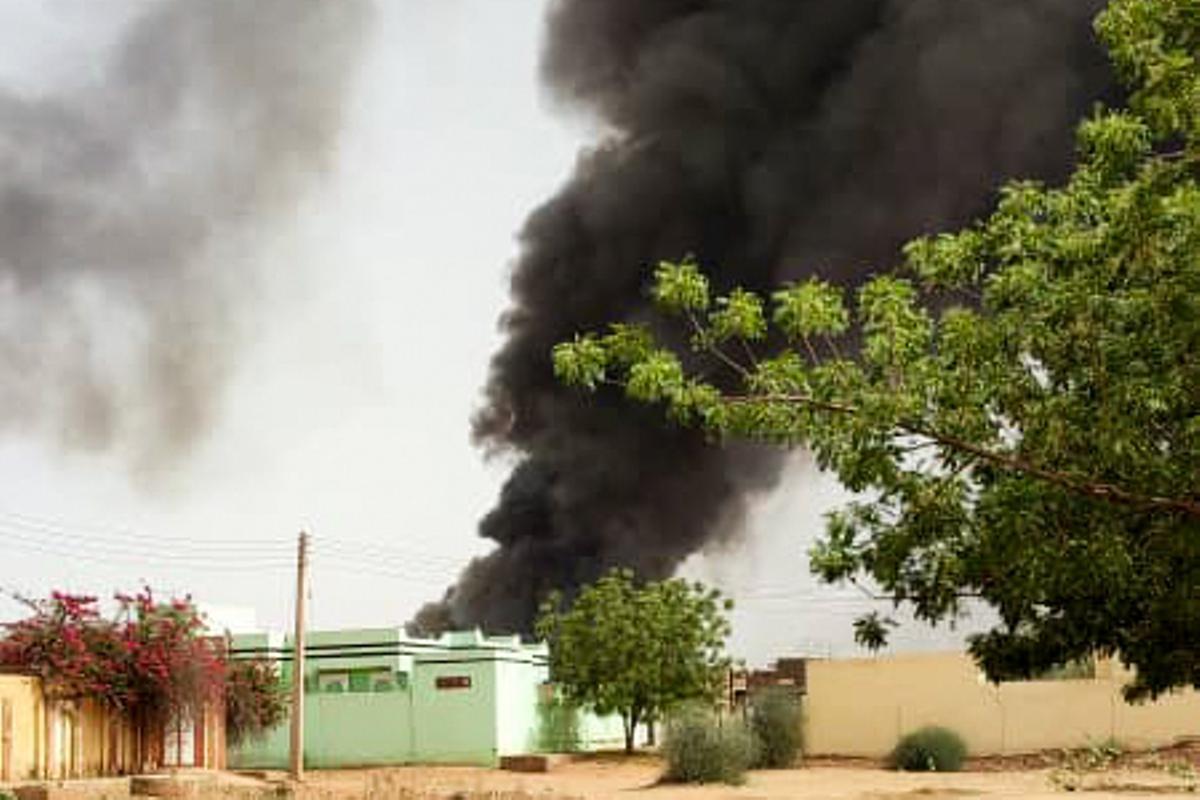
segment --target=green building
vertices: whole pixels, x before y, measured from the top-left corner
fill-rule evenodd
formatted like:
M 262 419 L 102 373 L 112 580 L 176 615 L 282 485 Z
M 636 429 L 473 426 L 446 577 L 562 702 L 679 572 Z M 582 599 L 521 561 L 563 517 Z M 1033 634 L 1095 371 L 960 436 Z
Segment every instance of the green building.
M 306 636 L 305 764 L 312 768 L 336 768 L 417 763 L 496 764 L 499 757 L 540 751 L 545 739 L 540 702 L 546 698 L 548 673 L 546 645 L 525 645 L 516 637 L 486 637 L 477 631 L 448 633 L 436 640 L 408 638 L 398 628 L 309 632 Z M 230 748 L 227 761 L 232 768 L 283 769 L 288 765 L 289 730 L 286 724 L 261 739 Z M 291 641 L 262 635 L 235 636 L 233 652 L 244 655 L 259 653 L 283 658 L 282 678 L 290 683 Z M 579 746 L 589 749 L 620 744 L 619 720 L 582 719 Z

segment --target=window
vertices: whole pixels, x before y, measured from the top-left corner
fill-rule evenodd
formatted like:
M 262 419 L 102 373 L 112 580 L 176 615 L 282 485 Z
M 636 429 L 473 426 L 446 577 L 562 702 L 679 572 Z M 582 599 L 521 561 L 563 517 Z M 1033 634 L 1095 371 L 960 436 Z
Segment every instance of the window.
M 350 672 L 349 677 L 349 691 L 355 693 L 366 693 L 371 691 L 372 683 L 372 679 L 376 671 L 360 670 L 355 670 Z
M 337 672 L 321 672 L 318 676 L 318 691 L 322 693 L 340 693 L 345 692 L 350 679 L 349 673 L 344 671 Z
M 390 692 L 407 688 L 407 675 L 403 673 L 393 673 L 390 669 L 370 668 L 320 672 L 318 678 L 316 691 L 322 693 L 373 693 Z

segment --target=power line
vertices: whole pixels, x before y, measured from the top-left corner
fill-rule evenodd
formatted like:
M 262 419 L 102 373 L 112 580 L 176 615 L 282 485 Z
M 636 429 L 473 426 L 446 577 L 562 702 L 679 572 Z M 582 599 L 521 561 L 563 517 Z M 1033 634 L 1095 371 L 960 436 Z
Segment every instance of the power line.
M 166 548 L 185 557 L 196 557 L 228 563 L 231 555 L 243 560 L 248 557 L 275 556 L 290 552 L 291 542 L 285 539 L 216 539 L 202 540 L 163 536 L 156 534 L 139 534 L 126 529 L 103 528 L 98 526 L 63 523 L 0 510 L 0 532 L 6 531 L 15 537 L 22 533 L 34 533 L 57 540 L 66 540 L 74 547 L 81 543 L 86 547 L 103 546 L 106 552 L 144 554 L 148 545 L 157 546 L 162 553 Z M 464 562 L 454 557 L 406 548 L 352 540 L 320 539 L 315 549 L 337 559 L 368 563 L 394 571 L 415 565 L 429 571 L 459 571 Z
M 260 571 L 278 568 L 290 568 L 292 564 L 282 561 L 269 561 L 259 560 L 241 561 L 234 559 L 227 559 L 221 562 L 179 558 L 155 553 L 150 550 L 142 552 L 107 552 L 103 554 L 70 548 L 66 545 L 50 546 L 45 542 L 18 537 L 8 532 L 0 530 L 0 543 L 23 551 L 56 556 L 67 559 L 110 565 L 145 564 L 158 567 L 169 566 L 191 569 L 219 571 Z
M 285 548 L 289 543 L 282 539 L 222 539 L 202 540 L 164 536 L 156 533 L 138 533 L 130 531 L 112 532 L 108 529 L 85 525 L 58 523 L 0 511 L 0 524 L 24 530 L 52 536 L 83 539 L 92 542 L 143 546 L 150 542 L 188 549 L 250 549 L 275 551 Z

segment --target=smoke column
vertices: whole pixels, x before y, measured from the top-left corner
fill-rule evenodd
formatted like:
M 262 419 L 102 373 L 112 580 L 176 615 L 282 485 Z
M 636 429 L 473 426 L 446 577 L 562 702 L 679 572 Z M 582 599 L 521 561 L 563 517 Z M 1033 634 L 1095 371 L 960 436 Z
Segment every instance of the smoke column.
M 693 433 L 669 428 L 655 410 L 637 409 L 613 396 L 586 397 L 556 385 L 548 357 L 554 343 L 610 322 L 645 318 L 648 269 L 660 259 L 694 254 L 724 289 L 735 283 L 758 289 L 815 273 L 849 286 L 895 261 L 899 245 L 915 235 L 964 223 L 987 210 L 999 182 L 1010 177 L 1061 178 L 1070 162 L 1075 122 L 1109 89 L 1108 69 L 1089 24 L 1102 0 L 559 0 L 550 6 L 542 73 L 550 94 L 562 107 L 590 115 L 606 134 L 599 145 L 581 155 L 569 183 L 527 219 L 512 277 L 512 306 L 501 321 L 508 340 L 494 359 L 474 435 L 482 446 L 521 459 L 479 531 L 499 548 L 471 564 L 442 601 L 424 607 L 411 627 L 418 632 L 476 623 L 492 630 L 527 631 L 540 599 L 552 588 L 571 588 L 618 564 L 649 577 L 663 577 L 706 542 L 737 535 L 748 494 L 770 488 L 778 478 L 779 456 L 761 449 L 712 447 Z
M 144 7 L 94 81 L 65 93 L 33 97 L 0 90 L 0 426 L 26 428 L 47 426 L 66 448 L 101 451 L 121 446 L 136 469 L 150 471 L 179 455 L 211 425 L 256 291 L 256 269 L 248 244 L 263 226 L 291 208 L 332 156 L 354 67 L 358 61 L 371 10 L 365 0 L 160 0 Z

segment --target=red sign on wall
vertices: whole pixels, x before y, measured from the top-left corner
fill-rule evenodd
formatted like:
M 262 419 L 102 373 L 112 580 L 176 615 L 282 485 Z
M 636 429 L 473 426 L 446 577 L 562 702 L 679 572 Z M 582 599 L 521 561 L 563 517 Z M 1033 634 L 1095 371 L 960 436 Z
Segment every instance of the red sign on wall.
M 443 690 L 470 689 L 472 684 L 470 676 L 438 676 L 435 681 L 436 689 Z

